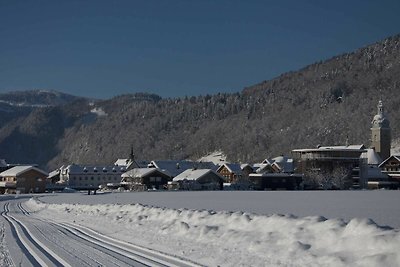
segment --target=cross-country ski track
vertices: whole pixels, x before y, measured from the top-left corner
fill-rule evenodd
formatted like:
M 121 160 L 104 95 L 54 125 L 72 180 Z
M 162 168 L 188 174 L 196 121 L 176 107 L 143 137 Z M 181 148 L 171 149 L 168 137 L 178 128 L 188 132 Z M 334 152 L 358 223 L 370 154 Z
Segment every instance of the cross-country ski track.
M 10 249 L 9 256 L 6 260 L 9 266 L 128 266 L 201 266 L 190 261 L 150 249 L 112 238 L 86 227 L 73 223 L 58 222 L 55 220 L 44 220 L 34 214 L 30 213 L 23 205 L 24 200 L 15 198 L 3 202 L 1 216 L 3 220 L 3 224 L 6 229 L 6 246 Z

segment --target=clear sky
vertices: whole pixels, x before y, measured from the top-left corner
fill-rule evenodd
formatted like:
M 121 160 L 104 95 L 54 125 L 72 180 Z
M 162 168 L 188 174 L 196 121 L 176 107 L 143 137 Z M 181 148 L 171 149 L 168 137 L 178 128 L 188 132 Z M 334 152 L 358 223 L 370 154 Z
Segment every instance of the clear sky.
M 107 98 L 125 93 L 144 92 L 155 93 L 163 97 L 187 96 L 241 91 L 244 87 L 273 78 L 284 72 L 296 70 L 312 63 L 377 42 L 388 36 L 400 33 L 400 0 L 338 0 L 334 1 L 316 0 L 247 1 L 229 0 L 162 0 L 158 1 L 110 0 L 0 0 L 0 92 L 34 89 L 52 89 L 76 95 L 100 98 Z

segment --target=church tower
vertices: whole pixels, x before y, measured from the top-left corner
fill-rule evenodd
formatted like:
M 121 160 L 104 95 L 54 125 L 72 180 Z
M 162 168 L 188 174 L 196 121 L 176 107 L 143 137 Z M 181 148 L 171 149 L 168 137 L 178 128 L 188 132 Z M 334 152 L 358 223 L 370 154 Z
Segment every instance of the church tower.
M 374 116 L 372 122 L 371 135 L 372 133 L 371 140 L 372 141 L 371 145 L 380 156 L 382 160 L 386 159 L 390 156 L 391 140 L 391 132 L 390 125 L 389 121 L 385 115 L 382 100 L 380 100 L 378 104 L 378 114 Z

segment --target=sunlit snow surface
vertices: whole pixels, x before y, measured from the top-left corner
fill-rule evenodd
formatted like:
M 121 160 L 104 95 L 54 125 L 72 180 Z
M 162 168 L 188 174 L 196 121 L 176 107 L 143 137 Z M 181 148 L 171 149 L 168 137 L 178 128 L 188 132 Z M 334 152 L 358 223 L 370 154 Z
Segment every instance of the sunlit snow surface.
M 400 199 L 400 191 L 353 191 L 303 192 L 153 192 L 131 193 L 109 193 L 89 196 L 81 193 L 50 195 L 26 202 L 25 206 L 39 216 L 55 220 L 73 222 L 84 225 L 108 235 L 137 244 L 187 258 L 207 266 L 395 266 L 400 266 L 400 209 L 398 204 Z M 395 228 L 391 229 L 385 225 Z

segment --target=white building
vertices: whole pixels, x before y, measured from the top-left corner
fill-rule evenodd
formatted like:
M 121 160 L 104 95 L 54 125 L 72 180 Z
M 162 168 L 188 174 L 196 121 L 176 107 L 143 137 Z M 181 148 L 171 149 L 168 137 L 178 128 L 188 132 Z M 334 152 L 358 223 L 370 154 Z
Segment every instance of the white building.
M 92 187 L 97 188 L 101 185 L 114 184 L 119 184 L 121 181 L 121 175 L 127 171 L 126 167 L 113 165 L 109 166 L 90 166 L 71 164 L 73 165 L 63 166 L 60 169 L 60 183 L 73 188 L 83 188 Z

